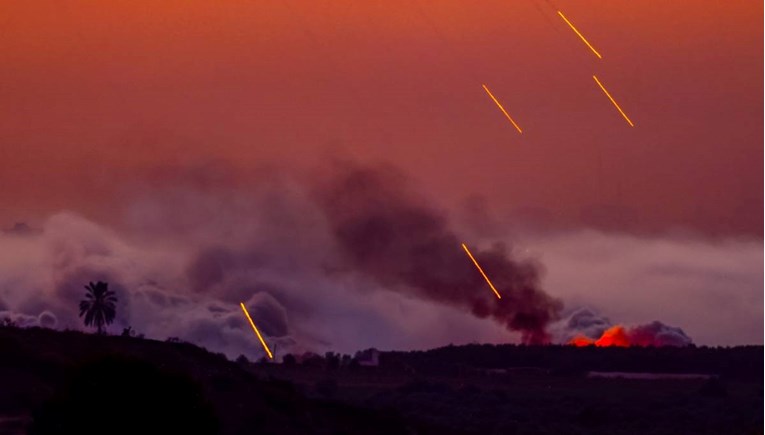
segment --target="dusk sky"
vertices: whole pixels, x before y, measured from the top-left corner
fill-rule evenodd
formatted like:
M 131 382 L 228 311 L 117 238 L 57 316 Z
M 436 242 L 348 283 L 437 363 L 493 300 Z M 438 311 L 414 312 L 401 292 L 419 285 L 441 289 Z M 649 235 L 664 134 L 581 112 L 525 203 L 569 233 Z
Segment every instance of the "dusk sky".
M 652 307 L 663 306 L 655 318 L 683 328 L 697 341 L 712 344 L 762 343 L 763 129 L 763 4 L 755 1 L 480 1 L 214 1 L 2 2 L 0 15 L 0 229 L 23 221 L 35 228 L 62 228 L 61 212 L 94 226 L 124 231 L 122 243 L 133 238 L 138 221 L 151 228 L 146 215 L 136 217 L 135 204 L 164 202 L 151 195 L 191 183 L 213 197 L 219 190 L 254 191 L 273 174 L 296 174 L 297 179 L 336 159 L 398 168 L 417 192 L 448 215 L 456 232 L 488 246 L 493 239 L 519 244 L 544 265 L 543 287 L 558 298 L 606 310 L 613 320 L 640 323 L 654 320 Z M 698 320 L 726 294 L 732 295 L 716 328 Z M 383 341 L 382 345 L 408 347 L 448 343 L 450 338 L 443 330 L 429 340 Z M 555 13 L 560 8 L 604 57 L 598 60 Z M 631 128 L 592 80 L 596 74 L 636 125 Z M 523 129 L 521 136 L 484 93 L 485 83 Z M 17 312 L 39 315 L 22 301 L 7 290 L 0 299 Z M 501 340 L 498 330 L 475 325 L 475 340 Z M 668 309 L 668 289 L 695 303 Z M 604 263 L 629 273 L 593 275 Z M 566 244 L 577 244 L 592 256 L 572 255 Z M 639 274 L 659 269 L 660 283 Z M 6 271 L 21 267 L 4 254 Z M 608 291 L 635 287 L 623 298 Z M 342 342 L 347 349 L 361 344 L 352 337 Z M 472 341 L 469 331 L 459 340 Z
M 511 2 L 335 2 L 115 2 L 97 6 L 74 2 L 6 2 L 1 6 L 3 35 L 0 39 L 0 138 L 3 142 L 0 175 L 2 210 L 2 221 L 29 220 L 61 208 L 72 208 L 103 218 L 114 206 L 107 204 L 114 190 L 159 165 L 196 164 L 216 158 L 246 169 L 275 159 L 302 166 L 329 153 L 393 162 L 417 178 L 431 194 L 453 204 L 470 195 L 482 194 L 498 212 L 524 211 L 561 224 L 599 224 L 598 205 L 624 211 L 629 228 L 659 231 L 683 225 L 707 234 L 762 235 L 762 5 L 757 2 L 681 1 L 578 2 L 556 4 L 604 56 L 598 61 L 543 0 Z M 480 88 L 485 82 L 525 130 L 519 137 Z M 630 129 L 592 81 L 597 74 L 637 126 Z

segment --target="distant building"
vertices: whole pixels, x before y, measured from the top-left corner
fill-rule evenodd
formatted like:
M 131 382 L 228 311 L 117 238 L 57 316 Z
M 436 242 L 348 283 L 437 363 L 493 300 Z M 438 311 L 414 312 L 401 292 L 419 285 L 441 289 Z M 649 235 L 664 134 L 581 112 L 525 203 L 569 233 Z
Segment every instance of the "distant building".
M 354 359 L 360 366 L 364 366 L 375 367 L 379 366 L 379 361 L 380 351 L 374 348 L 370 348 L 363 351 L 360 351 L 355 354 Z

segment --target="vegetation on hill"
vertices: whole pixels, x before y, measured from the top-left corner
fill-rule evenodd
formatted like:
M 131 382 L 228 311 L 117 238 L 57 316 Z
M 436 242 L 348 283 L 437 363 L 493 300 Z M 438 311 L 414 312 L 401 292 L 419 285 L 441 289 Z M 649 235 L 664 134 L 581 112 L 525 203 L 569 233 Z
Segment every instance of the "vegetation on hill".
M 44 434 L 88 433 L 303 434 L 586 434 L 763 433 L 762 347 L 658 349 L 623 349 L 471 345 L 414 352 L 381 352 L 379 367 L 362 366 L 336 354 L 289 359 L 290 364 L 252 363 L 241 357 L 236 362 L 180 340 L 157 341 L 125 336 L 114 336 L 32 328 L 0 327 L 0 433 L 13 433 L 4 422 L 21 422 L 16 433 Z M 692 372 L 719 374 L 719 380 L 656 380 L 590 379 L 582 374 L 588 370 L 613 370 L 625 371 Z
M 0 412 L 0 416 L 25 417 L 30 435 L 107 433 L 114 434 L 156 433 L 233 434 L 328 434 L 461 433 L 423 425 L 400 418 L 396 412 L 366 409 L 343 403 L 306 398 L 291 382 L 267 378 L 217 354 L 187 343 L 158 341 L 119 336 L 94 335 L 78 332 L 31 328 L 0 327 Z M 4 433 L 0 417 L 0 433 Z
M 547 370 L 555 374 L 581 374 L 591 371 L 647 372 L 654 373 L 695 373 L 716 375 L 726 379 L 737 379 L 763 382 L 763 346 L 711 347 L 616 347 L 532 346 L 473 344 L 462 346 L 449 346 L 426 351 L 398 352 L 386 352 L 381 355 L 381 365 L 406 364 L 421 372 L 457 373 L 466 369 L 501 369 L 519 367 L 533 367 Z
M 86 291 L 85 298 L 79 303 L 80 317 L 84 317 L 84 322 L 86 326 L 96 326 L 98 334 L 103 334 L 106 326 L 112 323 L 116 315 L 116 306 L 117 298 L 115 292 L 108 289 L 108 283 L 100 281 L 95 283 L 91 282 L 85 286 Z

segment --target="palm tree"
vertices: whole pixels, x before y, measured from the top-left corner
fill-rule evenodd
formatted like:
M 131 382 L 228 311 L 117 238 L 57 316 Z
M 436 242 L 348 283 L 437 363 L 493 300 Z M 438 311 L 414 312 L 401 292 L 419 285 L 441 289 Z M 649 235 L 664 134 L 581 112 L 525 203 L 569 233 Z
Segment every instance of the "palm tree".
M 115 303 L 117 302 L 116 294 L 108 289 L 108 283 L 99 281 L 95 283 L 91 282 L 85 286 L 87 291 L 84 299 L 79 303 L 80 312 L 79 316 L 84 318 L 84 322 L 86 326 L 96 325 L 98 335 L 104 333 L 104 326 L 112 323 L 115 317 L 116 311 Z

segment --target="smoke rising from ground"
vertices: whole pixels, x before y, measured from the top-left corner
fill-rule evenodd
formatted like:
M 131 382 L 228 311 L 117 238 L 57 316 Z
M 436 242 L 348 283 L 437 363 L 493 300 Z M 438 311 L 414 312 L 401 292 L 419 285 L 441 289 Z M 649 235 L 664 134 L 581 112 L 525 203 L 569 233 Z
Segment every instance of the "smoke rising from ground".
M 642 237 L 583 229 L 564 233 L 541 235 L 523 235 L 517 239 L 518 249 L 528 249 L 528 255 L 538 258 L 546 267 L 545 288 L 565 301 L 568 307 L 588 307 L 606 315 L 614 324 L 639 325 L 656 320 L 681 328 L 697 344 L 725 345 L 763 344 L 763 240 L 732 239 L 711 241 L 682 235 L 667 235 L 663 237 Z
M 553 326 L 559 341 L 563 343 L 571 343 L 579 345 L 587 345 L 594 344 L 600 346 L 620 345 L 625 346 L 685 346 L 694 343 L 681 328 L 669 326 L 659 321 L 653 321 L 647 324 L 627 327 L 613 323 L 607 318 L 598 314 L 589 308 L 580 308 L 573 311 L 559 323 Z
M 238 305 L 243 300 L 276 353 L 331 350 L 349 352 L 368 347 L 411 349 L 477 341 L 498 343 L 545 340 L 545 325 L 556 319 L 561 302 L 539 290 L 542 284 L 574 305 L 593 305 L 628 324 L 641 324 L 656 318 L 682 326 L 698 343 L 724 344 L 734 338 L 724 322 L 716 326 L 718 335 L 710 334 L 711 327 L 689 321 L 681 306 L 693 306 L 693 316 L 720 316 L 708 298 L 657 303 L 617 303 L 630 298 L 620 292 L 636 278 L 654 295 L 692 287 L 708 276 L 723 276 L 725 285 L 698 287 L 703 294 L 727 297 L 729 307 L 738 307 L 742 297 L 759 303 L 759 313 L 739 310 L 737 328 L 741 331 L 762 320 L 762 269 L 745 260 L 761 254 L 761 242 L 732 242 L 724 245 L 660 239 L 639 240 L 584 231 L 526 238 L 522 243 L 532 247 L 530 254 L 518 255 L 519 248 L 508 249 L 501 238 L 465 240 L 504 297 L 498 301 L 460 248 L 461 240 L 450 226 L 450 218 L 435 207 L 437 201 L 425 200 L 406 188 L 407 179 L 392 169 L 348 167 L 330 172 L 320 183 L 268 172 L 262 182 L 243 185 L 221 168 L 176 174 L 144 191 L 124 206 L 124 223 L 105 226 L 68 211 L 52 215 L 35 231 L 0 233 L 0 318 L 8 318 L 21 325 L 83 329 L 76 309 L 88 281 L 105 280 L 118 295 L 117 319 L 108 331 L 118 333 L 127 325 L 151 338 L 179 337 L 233 357 L 243 353 L 253 360 L 263 354 Z M 657 243 L 673 255 L 653 263 Z M 554 342 L 565 342 L 556 327 L 549 328 Z M 762 342 L 761 332 L 747 335 L 746 342 Z M 540 274 L 540 264 L 546 264 L 547 275 Z
M 352 168 L 339 173 L 319 195 L 332 232 L 343 256 L 352 267 L 373 277 L 386 287 L 433 301 L 464 308 L 481 318 L 490 317 L 513 331 L 520 331 L 524 343 L 545 343 L 549 341 L 546 329 L 550 321 L 555 320 L 563 304 L 541 291 L 539 265 L 530 261 L 521 262 L 513 259 L 502 245 L 496 245 L 490 250 L 478 251 L 474 254 L 503 296 L 501 300 L 496 299 L 474 267 L 459 248 L 461 240 L 449 226 L 444 215 L 440 214 L 422 198 L 417 198 L 408 192 L 405 181 L 394 170 L 375 170 Z

